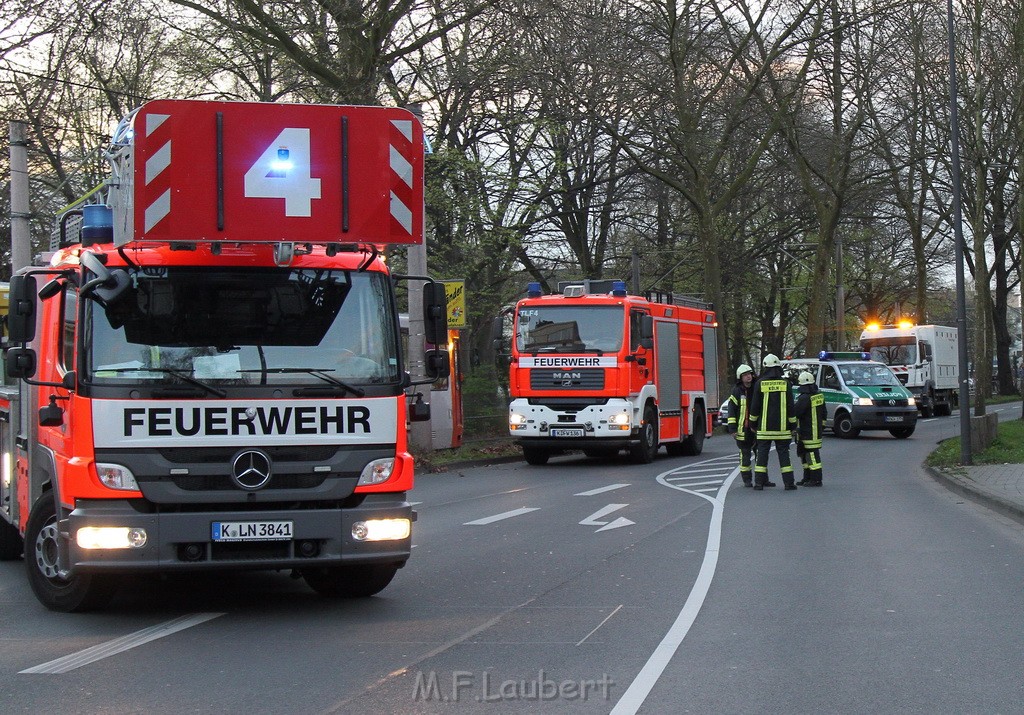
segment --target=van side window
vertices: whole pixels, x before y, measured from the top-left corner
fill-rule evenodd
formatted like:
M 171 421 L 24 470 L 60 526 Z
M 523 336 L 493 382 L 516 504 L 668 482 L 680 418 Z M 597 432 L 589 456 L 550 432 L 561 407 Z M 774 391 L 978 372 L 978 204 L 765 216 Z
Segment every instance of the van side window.
M 827 389 L 837 390 L 841 389 L 839 378 L 834 367 L 827 365 L 822 365 L 822 372 L 821 387 Z

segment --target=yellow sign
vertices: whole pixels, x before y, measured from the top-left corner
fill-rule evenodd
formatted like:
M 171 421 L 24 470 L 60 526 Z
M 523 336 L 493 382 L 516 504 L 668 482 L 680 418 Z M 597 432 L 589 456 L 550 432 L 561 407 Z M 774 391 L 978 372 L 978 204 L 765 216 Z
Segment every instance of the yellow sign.
M 467 327 L 467 321 L 465 299 L 465 280 L 450 280 L 448 281 L 441 281 L 445 287 L 447 310 L 447 325 L 449 329 L 461 329 Z

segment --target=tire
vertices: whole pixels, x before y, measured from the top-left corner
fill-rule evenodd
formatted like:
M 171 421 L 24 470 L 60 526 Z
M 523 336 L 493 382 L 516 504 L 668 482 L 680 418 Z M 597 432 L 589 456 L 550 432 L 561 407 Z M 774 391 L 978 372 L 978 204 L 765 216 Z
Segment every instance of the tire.
M 23 553 L 24 542 L 15 526 L 4 521 L 0 521 L 0 561 L 8 561 L 18 559 Z
M 915 427 L 904 427 L 902 428 L 898 428 L 890 429 L 889 431 L 892 435 L 894 437 L 898 439 L 905 439 L 911 436 L 915 432 Z
M 528 447 L 524 446 L 523 451 L 524 459 L 528 464 L 536 466 L 541 466 L 546 464 L 550 456 L 549 452 L 543 449 L 535 447 Z
M 705 413 L 702 407 L 698 407 L 694 413 L 693 426 L 695 431 L 684 440 L 681 444 L 681 453 L 686 456 L 696 456 L 701 454 L 702 452 L 706 434 L 706 418 Z
M 653 461 L 659 448 L 658 437 L 658 419 L 656 409 L 649 404 L 644 411 L 643 419 L 640 431 L 640 443 L 630 448 L 630 455 L 633 462 L 640 464 L 648 464 Z
M 860 430 L 853 427 L 852 415 L 845 411 L 837 411 L 833 421 L 833 433 L 838 437 L 844 439 L 851 439 L 859 436 Z
M 930 418 L 935 414 L 935 409 L 932 404 L 922 405 L 920 410 L 922 418 Z
M 950 416 L 952 413 L 952 406 L 951 402 L 947 401 L 942 403 L 936 404 L 934 411 L 936 416 Z
M 25 535 L 26 553 L 25 561 L 29 583 L 38 600 L 50 610 L 62 612 L 81 612 L 98 609 L 107 603 L 118 586 L 114 576 L 80 573 L 70 577 L 59 573 L 57 559 L 59 534 L 57 530 L 56 510 L 52 493 L 47 492 L 37 501 L 30 514 Z
M 398 564 L 372 564 L 368 565 L 344 566 L 303 569 L 301 572 L 308 585 L 315 591 L 323 596 L 358 598 L 374 596 L 389 585 L 399 568 Z

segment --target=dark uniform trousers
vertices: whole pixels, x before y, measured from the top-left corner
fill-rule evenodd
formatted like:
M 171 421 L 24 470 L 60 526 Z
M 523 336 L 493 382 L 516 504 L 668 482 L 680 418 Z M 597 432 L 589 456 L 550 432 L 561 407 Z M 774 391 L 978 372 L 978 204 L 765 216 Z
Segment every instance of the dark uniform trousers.
M 757 441 L 755 475 L 755 484 L 763 486 L 768 482 L 768 465 L 769 455 L 772 445 L 774 444 L 779 461 L 781 475 L 785 485 L 794 484 L 794 471 L 790 458 L 790 438 L 782 439 L 761 439 Z
M 746 439 L 736 439 L 737 446 L 740 454 L 740 475 L 745 485 L 752 482 L 752 478 L 753 458 L 757 442 L 754 437 L 753 432 L 749 432 Z

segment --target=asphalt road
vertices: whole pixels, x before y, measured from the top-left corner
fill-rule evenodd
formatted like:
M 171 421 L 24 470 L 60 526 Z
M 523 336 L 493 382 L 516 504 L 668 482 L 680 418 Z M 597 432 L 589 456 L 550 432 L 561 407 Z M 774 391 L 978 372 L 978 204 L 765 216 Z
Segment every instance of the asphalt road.
M 21 562 L 0 563 L 0 708 L 3 712 L 176 713 L 439 713 L 458 712 L 705 713 L 1020 712 L 1024 701 L 1021 614 L 1024 610 L 1024 529 L 946 490 L 918 466 L 938 440 L 957 433 L 957 418 L 925 420 L 908 441 L 870 432 L 853 441 L 825 440 L 825 487 L 785 492 L 779 487 L 758 493 L 740 486 L 731 438 L 715 437 L 697 458 L 659 458 L 650 466 L 563 456 L 540 468 L 514 463 L 422 476 L 412 496 L 418 510 L 413 558 L 381 596 L 353 602 L 324 599 L 284 572 L 132 580 L 108 610 L 93 614 L 53 614 L 37 604 L 26 583 Z M 1000 408 L 1004 417 L 1019 416 L 1019 404 Z

